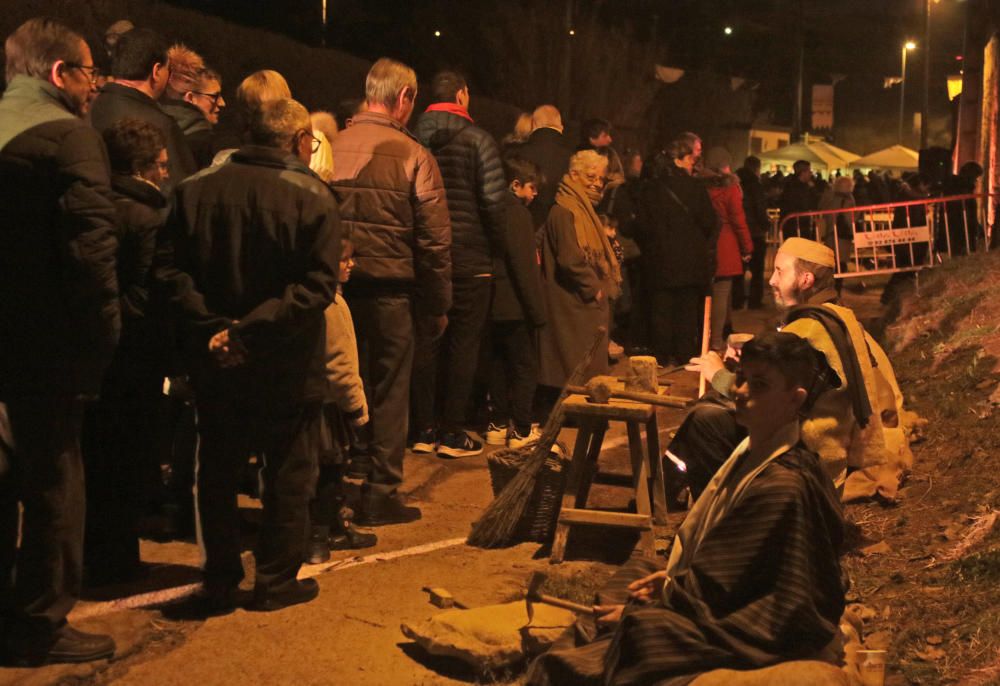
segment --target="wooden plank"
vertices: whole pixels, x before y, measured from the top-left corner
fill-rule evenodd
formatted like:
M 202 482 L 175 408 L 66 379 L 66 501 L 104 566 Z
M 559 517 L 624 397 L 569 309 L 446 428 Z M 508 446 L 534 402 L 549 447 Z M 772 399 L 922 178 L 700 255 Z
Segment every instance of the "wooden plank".
M 653 520 L 656 525 L 662 526 L 667 524 L 667 518 L 668 510 L 666 502 L 665 485 L 659 439 L 657 418 L 655 412 L 646 425 L 646 442 L 651 478 L 650 487 L 652 491 L 652 510 Z
M 645 530 L 651 529 L 651 519 L 649 515 L 570 508 L 562 508 L 559 517 L 559 524 L 580 524 L 597 525 Z
M 583 421 L 579 427 L 571 460 L 568 466 L 567 483 L 561 502 L 561 510 L 571 509 L 576 503 L 581 481 L 588 472 L 587 459 L 592 432 L 591 422 Z M 570 525 L 557 521 L 550 557 L 550 562 L 556 564 L 562 562 L 567 543 Z
M 613 399 L 608 403 L 592 403 L 584 395 L 571 395 L 564 401 L 563 408 L 567 416 L 594 417 L 611 421 L 647 421 L 654 412 L 653 407 L 649 404 L 633 401 Z

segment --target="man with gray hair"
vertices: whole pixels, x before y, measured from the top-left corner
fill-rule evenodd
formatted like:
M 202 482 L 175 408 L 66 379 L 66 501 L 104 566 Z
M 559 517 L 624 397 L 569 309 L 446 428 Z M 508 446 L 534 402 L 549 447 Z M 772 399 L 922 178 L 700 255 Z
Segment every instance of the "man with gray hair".
M 305 553 L 309 503 L 317 471 L 317 453 L 322 432 L 321 405 L 326 393 L 324 310 L 335 298 L 342 236 L 336 201 L 330 190 L 307 166 L 315 143 L 307 110 L 292 99 L 264 103 L 253 115 L 250 130 L 251 142 L 234 153 L 228 163 L 206 169 L 181 184 L 157 257 L 156 278 L 164 284 L 193 380 L 198 414 L 197 495 L 200 540 L 204 553 L 204 590 L 199 609 L 207 614 L 232 610 L 236 604 L 236 589 L 243 576 L 239 539 L 240 520 L 237 497 L 241 467 L 252 452 L 262 457 L 262 520 L 255 552 L 255 589 L 250 609 L 268 612 L 313 599 L 319 591 L 315 580 L 295 580 Z
M 414 521 L 421 516 L 420 509 L 403 504 L 397 491 L 402 482 L 409 410 L 409 394 L 416 325 L 424 338 L 433 339 L 443 334 L 452 300 L 451 226 L 442 178 L 435 158 L 405 129 L 414 107 L 417 90 L 416 73 L 404 64 L 383 57 L 373 65 L 366 79 L 367 111 L 354 115 L 353 124 L 332 141 L 334 164 L 333 185 L 340 202 L 341 215 L 352 231 L 356 266 L 345 291 L 357 332 L 361 376 L 369 395 L 371 433 L 368 442 L 369 466 L 353 468 L 365 474 L 359 523 L 371 526 Z
M 117 245 L 107 154 L 99 134 L 81 120 L 93 91 L 97 71 L 88 46 L 78 34 L 50 19 L 35 18 L 24 23 L 7 38 L 5 46 L 7 88 L 0 102 L 0 289 L 0 400 L 7 408 L 12 444 L 9 469 L 0 477 L 0 648 L 12 662 L 79 662 L 111 657 L 115 646 L 110 637 L 79 632 L 65 621 L 81 590 L 85 502 L 80 436 L 84 400 L 95 397 L 119 336 L 120 316 L 115 260 Z
M 543 175 L 542 181 L 537 184 L 538 195 L 533 203 L 529 206 L 537 229 L 544 223 L 555 200 L 556 191 L 564 175 L 568 170 L 569 160 L 574 151 L 571 145 L 567 142 L 563 133 L 563 124 L 559 110 L 554 105 L 540 105 L 532 114 L 532 134 L 516 151 L 519 156 L 538 165 Z

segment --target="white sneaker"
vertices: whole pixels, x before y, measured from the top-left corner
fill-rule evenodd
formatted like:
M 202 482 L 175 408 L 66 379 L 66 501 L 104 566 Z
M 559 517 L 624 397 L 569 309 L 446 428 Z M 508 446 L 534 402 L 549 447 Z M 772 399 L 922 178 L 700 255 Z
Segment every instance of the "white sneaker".
M 486 444 L 491 445 L 505 445 L 508 434 L 508 428 L 505 426 L 502 427 L 490 422 L 484 436 Z
M 519 435 L 515 429 L 511 429 L 507 437 L 507 447 L 514 449 L 523 448 L 535 444 L 541 437 L 541 431 L 537 425 L 532 425 L 531 429 L 526 436 Z

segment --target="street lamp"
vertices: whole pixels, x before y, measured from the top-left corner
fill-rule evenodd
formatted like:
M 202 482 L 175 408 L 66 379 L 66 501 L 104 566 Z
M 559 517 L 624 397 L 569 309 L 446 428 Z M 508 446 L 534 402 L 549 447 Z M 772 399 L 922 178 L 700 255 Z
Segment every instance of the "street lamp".
M 901 70 L 900 109 L 898 131 L 898 140 L 901 145 L 903 141 L 904 116 L 905 100 L 905 89 L 907 52 L 917 47 L 915 41 L 908 41 L 902 46 L 901 57 Z M 922 126 L 926 125 L 922 123 Z

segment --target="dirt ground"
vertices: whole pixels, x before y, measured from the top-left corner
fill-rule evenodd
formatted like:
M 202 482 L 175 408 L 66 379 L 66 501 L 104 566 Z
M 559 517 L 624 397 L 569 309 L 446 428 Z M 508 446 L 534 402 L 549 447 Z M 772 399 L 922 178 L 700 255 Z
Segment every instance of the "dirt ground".
M 272 614 L 236 613 L 202 622 L 175 618 L 154 603 L 189 592 L 198 578 L 199 552 L 193 542 L 143 543 L 143 558 L 154 565 L 145 585 L 97 592 L 79 604 L 71 619 L 82 627 L 112 633 L 120 651 L 110 663 L 0 670 L 0 684 L 228 684 L 233 682 L 283 684 L 454 684 L 482 681 L 455 661 L 427 657 L 398 630 L 401 623 L 417 623 L 441 611 L 429 604 L 423 586 L 443 586 L 465 605 L 480 606 L 518 598 L 531 571 L 543 570 L 583 595 L 626 558 L 636 538 L 605 528 L 572 538 L 565 564 L 549 565 L 545 549 L 534 543 L 488 552 L 463 545 L 470 526 L 492 498 L 485 457 L 446 461 L 408 453 L 405 491 L 423 509 L 424 518 L 415 524 L 378 528 L 379 545 L 360 556 L 338 553 L 331 562 L 302 570 L 318 579 L 322 593 L 316 601 Z M 1000 684 L 1000 599 L 995 589 L 1000 578 L 1000 459 L 997 455 L 998 360 L 1000 353 L 999 261 L 990 256 L 947 265 L 920 283 L 920 298 L 907 301 L 885 333 L 908 405 L 930 421 L 914 447 L 915 465 L 896 503 L 849 504 L 844 511 L 854 525 L 853 548 L 843 560 L 852 582 L 849 600 L 864 605 L 868 646 L 889 648 L 888 684 Z M 876 330 L 884 328 L 876 283 L 863 292 L 845 291 L 846 301 Z M 623 429 L 612 426 L 601 465 L 616 471 L 628 463 Z M 736 312 L 736 330 L 759 331 L 775 312 Z M 603 505 L 626 506 L 628 491 L 596 487 L 594 497 Z M 682 416 L 682 410 L 660 412 L 661 446 Z M 695 395 L 694 374 L 678 373 L 673 393 Z M 246 499 L 247 543 L 251 543 L 255 503 Z M 561 439 L 572 446 L 573 431 L 567 429 Z M 504 684 L 517 676 L 498 675 Z

